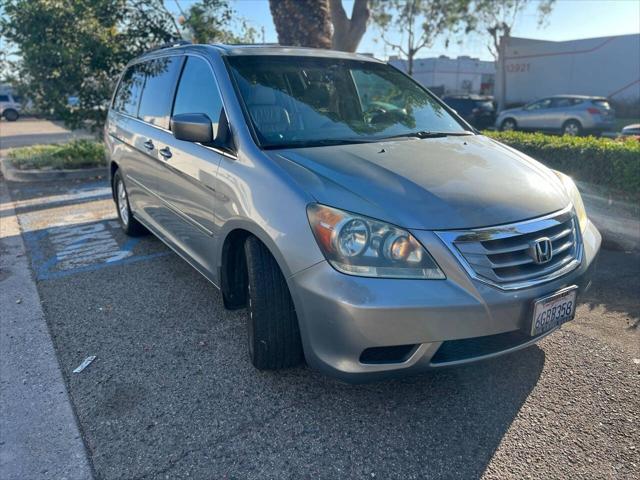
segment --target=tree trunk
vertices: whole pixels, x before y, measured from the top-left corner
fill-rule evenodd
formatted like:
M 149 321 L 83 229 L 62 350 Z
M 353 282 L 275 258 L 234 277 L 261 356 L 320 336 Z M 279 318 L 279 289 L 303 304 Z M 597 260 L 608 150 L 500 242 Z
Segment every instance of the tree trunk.
M 331 45 L 331 18 L 329 0 L 269 0 L 270 8 L 280 45 L 287 46 L 298 46 L 329 49 Z
M 370 11 L 368 7 L 368 0 L 355 0 L 352 11 L 351 19 L 348 18 L 342 4 L 342 0 L 330 0 L 330 5 L 331 17 L 333 28 L 332 49 L 349 52 L 355 52 L 366 30 L 368 20 L 370 15 Z

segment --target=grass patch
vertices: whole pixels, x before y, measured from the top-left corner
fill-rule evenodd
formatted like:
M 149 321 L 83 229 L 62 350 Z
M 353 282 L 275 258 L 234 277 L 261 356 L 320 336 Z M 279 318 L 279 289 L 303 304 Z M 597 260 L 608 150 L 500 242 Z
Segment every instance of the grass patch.
M 66 144 L 44 145 L 38 145 L 13 149 L 8 152 L 7 156 L 12 165 L 19 170 L 48 170 L 77 169 L 97 167 L 106 165 L 105 149 L 103 143 L 89 140 L 74 140 Z
M 528 155 L 550 167 L 563 172 L 579 180 L 623 191 L 635 196 L 640 190 L 640 142 L 633 138 L 615 140 L 606 138 L 586 137 L 556 136 L 537 133 L 484 131 L 484 134 L 516 149 Z

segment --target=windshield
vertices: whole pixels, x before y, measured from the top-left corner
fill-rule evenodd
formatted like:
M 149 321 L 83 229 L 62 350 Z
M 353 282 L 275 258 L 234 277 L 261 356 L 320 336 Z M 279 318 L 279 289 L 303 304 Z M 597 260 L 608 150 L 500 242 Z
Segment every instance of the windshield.
M 417 84 L 390 66 L 366 61 L 285 56 L 237 56 L 226 58 L 260 145 L 264 148 L 280 148 L 300 146 L 313 146 L 374 141 L 392 137 L 415 136 L 416 132 L 461 134 L 467 131 L 436 100 Z

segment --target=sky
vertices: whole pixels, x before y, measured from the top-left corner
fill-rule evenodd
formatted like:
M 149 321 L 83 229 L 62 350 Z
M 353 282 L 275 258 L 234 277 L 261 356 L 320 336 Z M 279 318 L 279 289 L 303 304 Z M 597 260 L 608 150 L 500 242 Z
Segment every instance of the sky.
M 534 2 L 518 16 L 512 36 L 558 41 L 635 33 L 640 33 L 640 0 L 557 0 L 546 26 L 538 28 L 536 10 Z M 419 53 L 418 57 L 426 57 L 444 55 L 455 57 L 459 55 L 468 55 L 485 60 L 492 59 L 487 47 L 488 38 L 474 34 L 464 38 L 460 45 L 455 39 L 446 47 L 443 40 L 438 41 L 430 48 L 426 48 Z M 238 14 L 245 19 L 260 32 L 264 26 L 265 42 L 277 42 L 277 37 L 269 9 L 268 0 L 232 0 L 231 3 Z M 380 36 L 375 26 L 370 25 L 359 47 L 358 52 L 373 53 L 376 57 L 384 59 L 396 53 L 380 41 L 375 40 Z M 343 0 L 346 12 L 350 15 L 353 1 Z M 184 9 L 197 0 L 178 0 Z M 165 0 L 168 8 L 175 9 L 175 0 Z

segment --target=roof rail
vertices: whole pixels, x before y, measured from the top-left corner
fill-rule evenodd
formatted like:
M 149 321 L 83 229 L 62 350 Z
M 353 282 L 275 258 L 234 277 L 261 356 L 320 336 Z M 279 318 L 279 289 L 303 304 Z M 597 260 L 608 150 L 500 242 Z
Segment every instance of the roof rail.
M 193 44 L 189 41 L 185 40 L 180 39 L 182 40 L 177 40 L 169 42 L 167 42 L 158 46 L 152 48 L 147 51 L 146 53 L 154 52 L 154 51 L 180 46 L 189 45 Z

